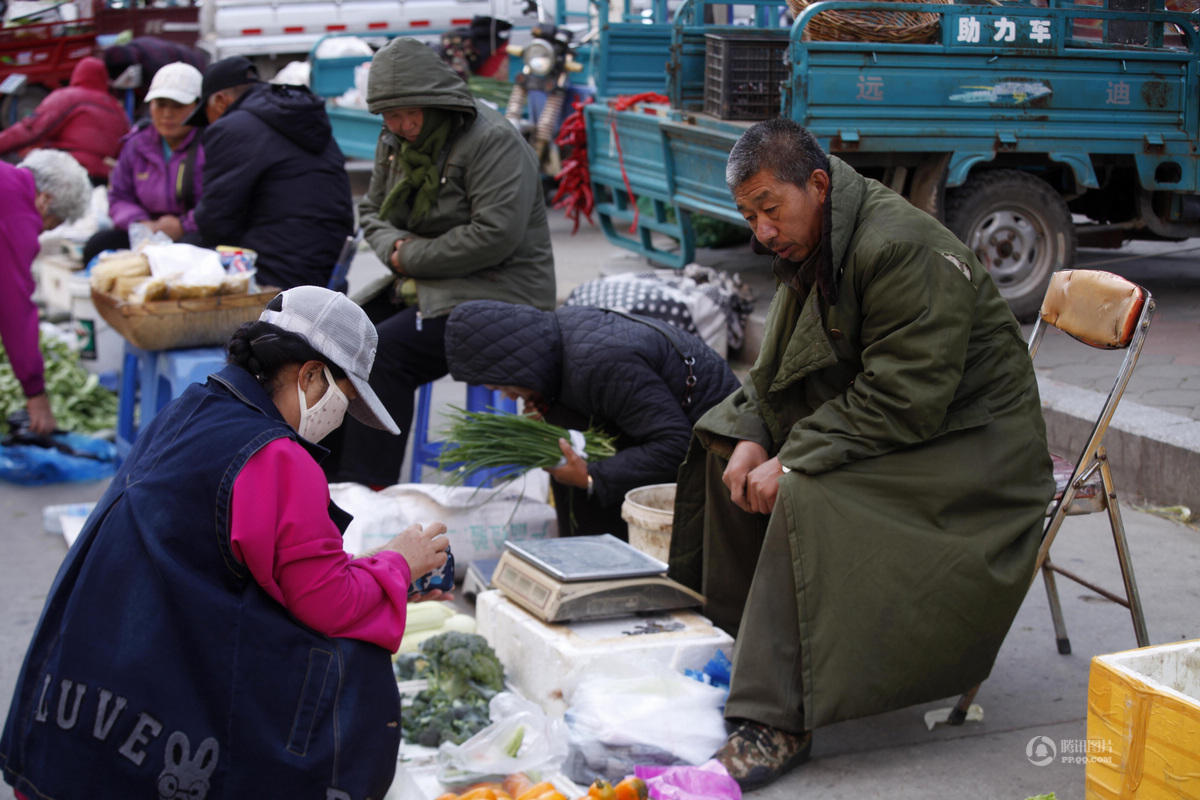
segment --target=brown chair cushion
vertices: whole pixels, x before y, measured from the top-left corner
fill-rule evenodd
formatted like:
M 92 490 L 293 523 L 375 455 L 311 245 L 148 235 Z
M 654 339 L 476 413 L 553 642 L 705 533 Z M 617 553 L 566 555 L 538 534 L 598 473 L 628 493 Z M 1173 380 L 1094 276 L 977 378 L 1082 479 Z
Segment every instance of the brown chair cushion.
M 1097 270 L 1063 270 L 1053 274 L 1040 311 L 1043 321 L 1094 347 L 1113 349 L 1128 347 L 1144 302 L 1144 292 L 1139 286 L 1117 275 Z

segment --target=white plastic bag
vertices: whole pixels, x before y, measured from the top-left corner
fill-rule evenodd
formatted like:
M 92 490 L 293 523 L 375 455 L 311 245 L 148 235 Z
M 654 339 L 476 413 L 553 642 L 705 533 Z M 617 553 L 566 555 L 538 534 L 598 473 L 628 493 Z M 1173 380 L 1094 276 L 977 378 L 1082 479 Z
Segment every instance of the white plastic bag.
M 438 778 L 444 785 L 478 780 L 488 776 L 512 774 L 518 772 L 551 772 L 558 769 L 567 755 L 567 728 L 562 719 L 548 717 L 538 705 L 511 692 L 500 692 L 489 701 L 489 715 L 493 722 L 460 745 L 443 741 L 438 750 Z
M 214 250 L 183 243 L 149 244 L 141 251 L 149 263 L 152 276 L 175 286 L 220 287 L 226 274 L 218 253 Z
M 376 492 L 360 484 L 342 483 L 330 485 L 332 501 L 355 517 L 343 536 L 343 548 L 352 553 L 360 553 L 383 544 L 412 524 L 439 521 L 446 524 L 458 578 L 473 560 L 499 558 L 507 539 L 515 540 L 552 538 L 558 535 L 556 511 L 547 503 L 548 481 L 544 470 L 534 470 L 521 477 L 492 488 L 455 487 L 437 484 L 397 484 Z
M 564 771 L 573 781 L 586 785 L 601 777 L 614 783 L 632 772 L 637 764 L 702 764 L 725 742 L 726 734 L 722 711 L 727 691 L 695 680 L 658 662 L 612 660 L 592 662 L 576 675 L 565 718 L 570 734 L 570 752 Z

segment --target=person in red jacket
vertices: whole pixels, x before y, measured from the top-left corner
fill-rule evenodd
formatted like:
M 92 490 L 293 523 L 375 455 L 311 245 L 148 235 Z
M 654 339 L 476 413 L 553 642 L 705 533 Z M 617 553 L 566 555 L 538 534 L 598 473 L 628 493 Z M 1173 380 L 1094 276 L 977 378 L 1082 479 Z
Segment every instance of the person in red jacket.
M 94 185 L 106 183 L 120 149 L 121 139 L 131 126 L 119 101 L 108 92 L 107 71 L 103 60 L 93 57 L 85 57 L 73 69 L 70 85 L 53 91 L 39 104 L 33 114 L 0 132 L 0 156 L 10 160 L 22 158 L 35 148 L 66 150 L 85 167 Z

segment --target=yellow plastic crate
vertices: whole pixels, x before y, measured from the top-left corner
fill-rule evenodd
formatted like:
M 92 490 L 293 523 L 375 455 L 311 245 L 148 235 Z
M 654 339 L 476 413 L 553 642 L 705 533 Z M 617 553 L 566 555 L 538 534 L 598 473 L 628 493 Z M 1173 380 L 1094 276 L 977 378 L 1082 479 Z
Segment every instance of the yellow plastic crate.
M 1086 797 L 1090 800 L 1200 800 L 1200 639 L 1094 657 L 1089 674 L 1087 729 Z

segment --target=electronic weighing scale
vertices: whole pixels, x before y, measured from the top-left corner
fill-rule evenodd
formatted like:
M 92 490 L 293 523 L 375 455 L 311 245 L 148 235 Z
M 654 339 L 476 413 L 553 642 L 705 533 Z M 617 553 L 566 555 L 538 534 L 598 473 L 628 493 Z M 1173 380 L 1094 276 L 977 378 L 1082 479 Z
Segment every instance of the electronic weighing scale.
M 666 577 L 668 565 L 647 555 L 610 534 L 505 542 L 505 550 L 498 561 L 491 583 L 508 598 L 546 623 L 620 616 L 700 606 L 704 601 L 703 596 Z

